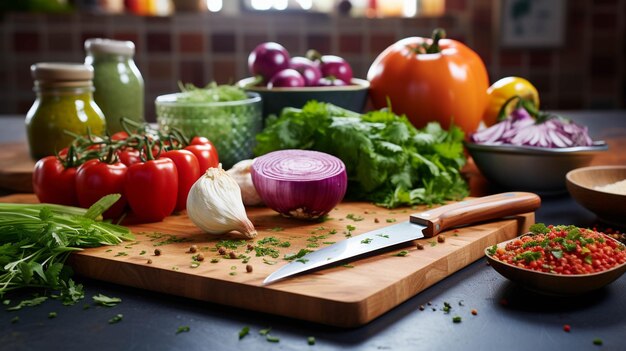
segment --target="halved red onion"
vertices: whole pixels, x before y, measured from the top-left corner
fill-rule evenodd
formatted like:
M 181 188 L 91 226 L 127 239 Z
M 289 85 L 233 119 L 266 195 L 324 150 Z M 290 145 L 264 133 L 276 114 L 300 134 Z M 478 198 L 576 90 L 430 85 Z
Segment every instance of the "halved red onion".
M 280 150 L 255 158 L 251 168 L 251 174 L 254 186 L 265 204 L 269 207 L 285 216 L 299 218 L 312 219 L 321 217 L 331 211 L 344 197 L 347 187 L 347 176 L 345 164 L 337 157 L 321 152 L 305 150 Z

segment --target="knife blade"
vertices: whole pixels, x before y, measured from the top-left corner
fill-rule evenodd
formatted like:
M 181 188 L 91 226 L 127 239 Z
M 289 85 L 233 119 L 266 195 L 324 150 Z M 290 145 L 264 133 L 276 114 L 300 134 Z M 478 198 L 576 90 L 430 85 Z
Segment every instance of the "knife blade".
M 421 238 L 434 236 L 442 231 L 458 226 L 535 211 L 540 205 L 541 201 L 537 194 L 522 192 L 507 192 L 458 202 L 410 215 L 410 220 L 370 231 L 344 240 L 305 255 L 298 260 L 288 263 L 269 275 L 262 284 L 267 285 L 294 275 L 341 261 Z

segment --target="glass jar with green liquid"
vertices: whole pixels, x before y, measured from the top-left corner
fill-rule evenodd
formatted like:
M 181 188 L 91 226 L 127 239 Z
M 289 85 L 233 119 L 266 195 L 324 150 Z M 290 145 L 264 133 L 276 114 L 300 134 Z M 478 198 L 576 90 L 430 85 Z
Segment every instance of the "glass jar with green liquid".
M 38 63 L 31 66 L 31 73 L 34 80 L 34 88 L 37 98 L 28 112 L 25 120 L 30 153 L 34 160 L 57 153 L 71 144 L 75 137 L 70 134 L 85 135 L 88 131 L 94 135 L 104 135 L 106 128 L 106 123 L 103 113 L 93 100 L 93 68 L 84 64 L 62 63 Z
M 94 99 L 103 112 L 105 116 L 109 133 L 112 134 L 122 130 L 121 119 L 123 118 L 140 123 L 144 123 L 144 81 L 133 59 L 135 51 L 134 42 L 98 38 L 86 39 L 84 44 L 86 52 L 85 64 L 93 66 L 94 70 L 94 77 L 93 81 L 95 86 Z

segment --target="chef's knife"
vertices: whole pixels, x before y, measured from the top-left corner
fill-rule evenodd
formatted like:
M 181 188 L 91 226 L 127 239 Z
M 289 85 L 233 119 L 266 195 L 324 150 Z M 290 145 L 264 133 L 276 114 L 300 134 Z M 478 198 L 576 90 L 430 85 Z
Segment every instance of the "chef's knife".
M 384 248 L 422 238 L 435 236 L 442 231 L 453 227 L 519 214 L 535 211 L 540 205 L 541 200 L 536 194 L 521 192 L 508 192 L 454 203 L 411 215 L 410 220 L 364 233 L 347 239 L 307 254 L 298 260 L 285 265 L 271 274 L 262 283 L 266 285 L 293 275 L 358 256 Z

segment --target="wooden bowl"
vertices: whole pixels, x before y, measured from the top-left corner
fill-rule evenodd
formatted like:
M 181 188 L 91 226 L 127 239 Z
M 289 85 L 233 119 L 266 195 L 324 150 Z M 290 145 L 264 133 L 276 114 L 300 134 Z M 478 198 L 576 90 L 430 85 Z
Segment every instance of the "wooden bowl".
M 596 166 L 592 167 L 586 167 L 573 170 L 566 174 L 566 182 L 567 188 L 572 197 L 582 206 L 595 213 L 602 221 L 613 224 L 622 225 L 626 224 L 626 195 L 623 195 L 596 190 L 595 187 L 611 184 L 626 179 L 626 166 Z
M 546 295 L 565 296 L 572 296 L 587 293 L 603 287 L 618 279 L 626 270 L 626 263 L 617 266 L 602 272 L 588 274 L 570 275 L 566 275 L 540 272 L 515 266 L 498 260 L 489 255 L 488 251 L 491 247 L 485 248 L 485 255 L 490 265 L 499 273 L 506 278 L 519 284 L 529 290 Z M 498 244 L 498 247 L 504 248 L 507 243 L 519 239 L 515 238 Z M 616 240 L 606 236 L 607 240 Z

